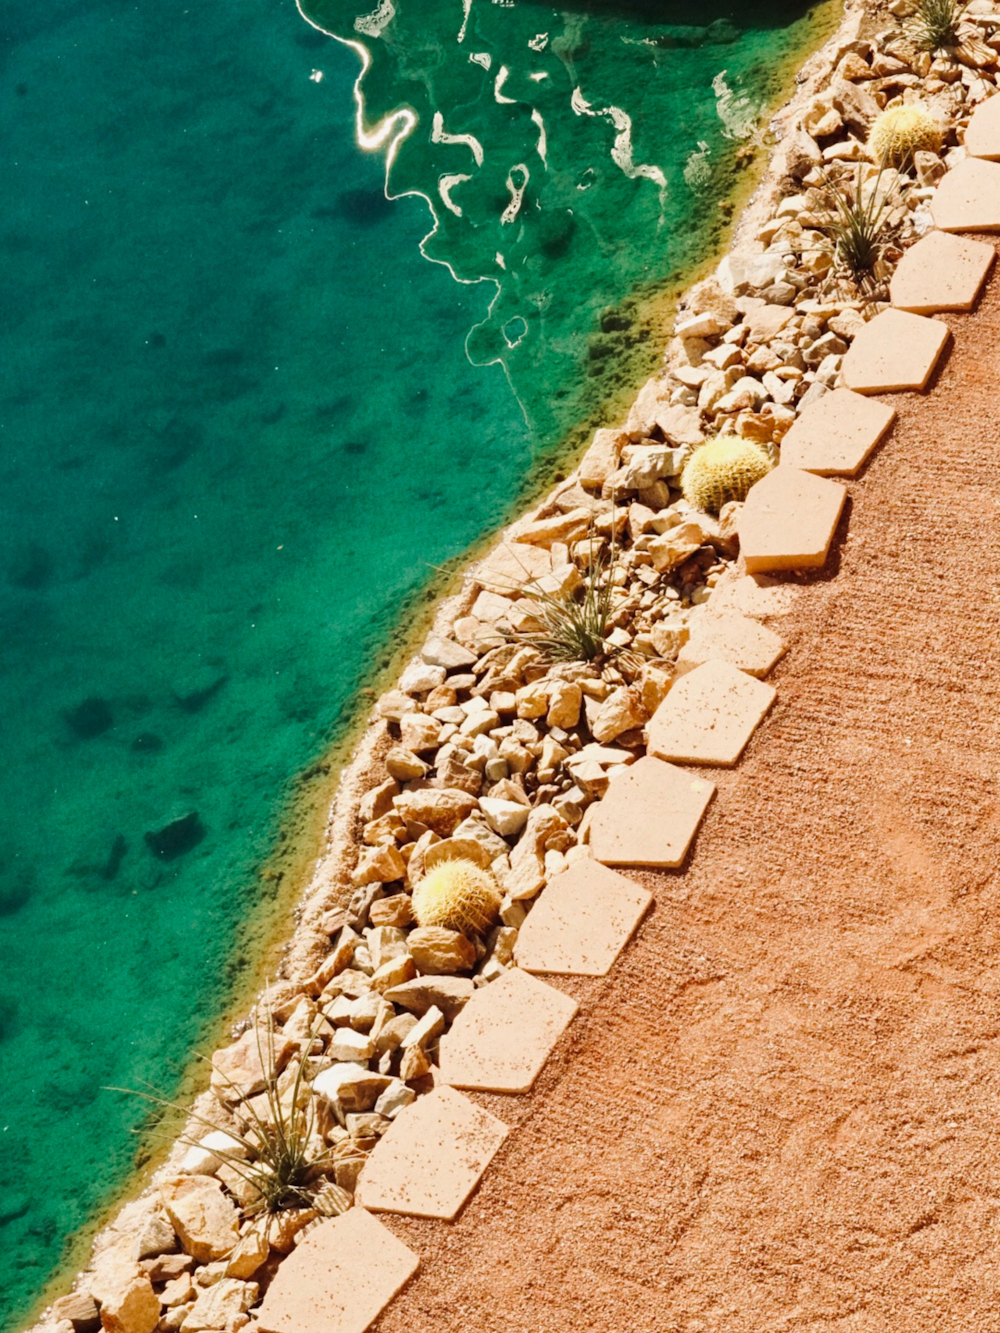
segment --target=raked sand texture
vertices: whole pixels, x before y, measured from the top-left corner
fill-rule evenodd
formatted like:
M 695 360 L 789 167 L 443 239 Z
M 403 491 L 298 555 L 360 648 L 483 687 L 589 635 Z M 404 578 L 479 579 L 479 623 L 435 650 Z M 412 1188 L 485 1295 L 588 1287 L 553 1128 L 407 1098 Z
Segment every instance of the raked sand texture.
M 997 1330 L 996 1257 L 1000 1077 L 993 1054 L 998 989 L 1000 611 L 995 590 L 1000 547 L 996 492 L 995 387 L 1000 380 L 1000 290 L 992 286 L 975 316 L 949 315 L 955 350 L 928 398 L 899 395 L 893 438 L 851 487 L 854 508 L 835 579 L 820 571 L 774 624 L 793 646 L 774 672 L 781 696 L 764 734 L 734 771 L 713 773 L 721 792 L 703 822 L 696 855 L 684 875 L 630 871 L 656 893 L 656 909 L 607 979 L 581 985 L 572 1051 L 556 1053 L 528 1097 L 503 1104 L 513 1131 L 507 1148 L 453 1227 L 400 1220 L 397 1233 L 421 1255 L 422 1269 L 406 1296 L 380 1317 L 377 1333 L 460 1333 L 472 1325 L 517 1333 L 722 1330 L 739 1333 L 830 1329 L 858 1333 L 978 1333 Z

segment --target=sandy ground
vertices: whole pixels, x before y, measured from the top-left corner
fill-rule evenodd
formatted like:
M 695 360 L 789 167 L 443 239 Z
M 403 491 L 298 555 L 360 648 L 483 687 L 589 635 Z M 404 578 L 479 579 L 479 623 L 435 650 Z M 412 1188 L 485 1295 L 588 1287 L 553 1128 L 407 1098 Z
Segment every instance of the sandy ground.
M 559 983 L 583 1000 L 582 1012 L 528 1098 L 481 1098 L 516 1129 L 456 1224 L 394 1219 L 389 1224 L 422 1255 L 422 1271 L 376 1325 L 380 1333 L 640 1331 L 965 1333 L 1000 1329 L 1000 917 L 1000 785 L 1000 490 L 996 384 L 1000 383 L 1000 278 L 995 277 L 979 313 L 947 318 L 956 336 L 949 360 L 929 397 L 898 395 L 898 426 L 857 483 L 838 557 L 799 594 L 792 613 L 773 623 L 792 643 L 775 674 L 780 699 L 737 771 L 725 774 L 685 872 L 639 875 L 656 892 L 656 908 L 606 981 Z

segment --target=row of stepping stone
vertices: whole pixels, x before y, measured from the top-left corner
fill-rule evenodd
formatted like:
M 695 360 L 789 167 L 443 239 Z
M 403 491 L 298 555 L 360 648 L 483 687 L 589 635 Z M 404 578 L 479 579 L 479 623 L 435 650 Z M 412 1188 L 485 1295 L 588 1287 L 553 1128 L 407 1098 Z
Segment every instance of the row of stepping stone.
M 374 1149 L 359 1178 L 355 1208 L 309 1232 L 277 1271 L 256 1321 L 263 1333 L 363 1333 L 417 1270 L 420 1259 L 372 1215 L 381 1212 L 451 1220 L 457 1215 L 510 1131 L 505 1123 L 463 1095 L 463 1090 L 523 1095 L 529 1089 L 579 1007 L 575 1000 L 535 975 L 606 976 L 652 902 L 650 893 L 610 867 L 674 868 L 682 864 L 716 788 L 712 782 L 679 766 L 733 766 L 774 701 L 777 691 L 763 680 L 785 648 L 779 636 L 745 615 L 724 611 L 704 618 L 678 659 L 679 678 L 648 725 L 648 753 L 614 779 L 590 820 L 591 859 L 577 863 L 546 886 L 520 931 L 513 968 L 471 998 L 440 1042 L 440 1086 L 402 1111 Z M 969 156 L 945 175 L 930 205 L 936 228 L 905 253 L 890 283 L 891 306 L 860 330 L 842 363 L 842 386 L 804 410 L 783 441 L 781 464 L 751 490 L 739 520 L 741 551 L 749 574 L 823 566 L 846 500 L 846 488 L 829 477 L 855 476 L 894 422 L 895 410 L 867 395 L 925 389 L 949 340 L 948 326 L 928 315 L 972 309 L 995 259 L 994 247 L 951 233 L 1000 230 L 1000 107 L 999 95 L 978 107 L 965 134 Z

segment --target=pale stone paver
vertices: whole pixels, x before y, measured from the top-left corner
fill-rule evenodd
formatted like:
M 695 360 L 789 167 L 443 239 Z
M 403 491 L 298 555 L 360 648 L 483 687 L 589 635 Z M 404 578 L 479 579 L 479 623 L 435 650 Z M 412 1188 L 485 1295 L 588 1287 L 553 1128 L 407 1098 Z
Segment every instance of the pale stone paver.
M 974 157 L 989 159 L 1000 159 L 1000 99 L 994 94 L 979 104 L 974 111 L 965 132 L 964 143 L 967 152 Z
M 818 399 L 804 409 L 781 442 L 781 464 L 823 476 L 838 475 L 855 476 L 892 425 L 896 415 L 896 410 L 887 404 L 843 388 L 838 388 Z
M 514 966 L 489 985 L 479 988 L 440 1042 L 440 1065 L 443 1081 L 458 1088 L 508 1093 L 528 1093 L 551 1051 L 579 1008 L 577 1001 Z
M 766 676 L 784 652 L 784 642 L 778 635 L 751 618 L 733 611 L 714 614 L 708 611 L 693 622 L 689 640 L 681 649 L 675 664 L 675 675 L 680 676 L 713 659 L 730 662 L 741 670 L 760 678 Z
M 943 231 L 1000 231 L 1000 165 L 977 157 L 967 157 L 945 174 L 930 201 L 930 210 L 935 225 Z
M 674 685 L 648 724 L 648 753 L 663 759 L 696 764 L 731 766 L 736 763 L 753 733 L 774 701 L 776 693 L 773 687 L 746 674 L 731 664 L 712 660 L 684 676 Z
M 553 877 L 536 901 L 521 929 L 515 949 L 516 964 L 527 971 L 565 975 L 606 976 L 652 902 L 652 895 L 634 881 L 590 859 L 575 862 L 569 869 Z
M 441 1085 L 402 1110 L 371 1153 L 359 1177 L 355 1202 L 368 1209 L 425 1217 L 454 1219 L 509 1132 L 508 1126 L 452 1088 Z
M 847 494 L 845 487 L 838 483 L 783 464 L 772 471 L 751 489 L 739 518 L 740 549 L 748 573 L 819 567 L 825 563 Z
M 996 258 L 993 245 L 941 231 L 932 231 L 905 252 L 894 273 L 890 285 L 890 298 L 893 306 L 902 310 L 925 314 L 949 311 L 968 311 L 973 307 Z
M 363 1208 L 355 1207 L 337 1218 L 331 1219 L 310 1230 L 279 1266 L 254 1321 L 261 1333 L 364 1333 L 419 1267 L 419 1257 Z
M 673 868 L 682 863 L 715 790 L 712 783 L 647 754 L 615 777 L 593 815 L 590 830 L 590 845 L 593 858 L 607 865 Z
M 949 339 L 949 329 L 943 322 L 907 312 L 890 308 L 881 312 L 858 332 L 842 363 L 841 374 L 845 386 L 860 393 L 892 392 L 909 390 L 922 391 L 926 386 Z

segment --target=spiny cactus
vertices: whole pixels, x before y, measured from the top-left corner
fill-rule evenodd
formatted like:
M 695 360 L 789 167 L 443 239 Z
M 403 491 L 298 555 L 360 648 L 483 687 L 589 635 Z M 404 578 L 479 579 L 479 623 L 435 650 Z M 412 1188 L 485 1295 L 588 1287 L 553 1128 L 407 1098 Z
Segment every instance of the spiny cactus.
M 737 436 L 720 436 L 697 449 L 685 466 L 681 480 L 682 492 L 688 503 L 701 510 L 717 515 L 727 502 L 745 500 L 750 489 L 770 471 L 772 464 L 767 455 L 759 446 Z
M 917 105 L 901 105 L 884 110 L 873 123 L 868 139 L 868 146 L 874 160 L 879 164 L 901 167 L 912 161 L 914 153 L 918 151 L 938 152 L 942 145 L 943 134 L 942 127 L 928 111 Z
M 435 926 L 457 930 L 469 935 L 486 933 L 500 912 L 501 894 L 493 876 L 469 859 L 457 859 L 440 863 L 415 886 L 412 897 L 413 912 L 420 927 Z

